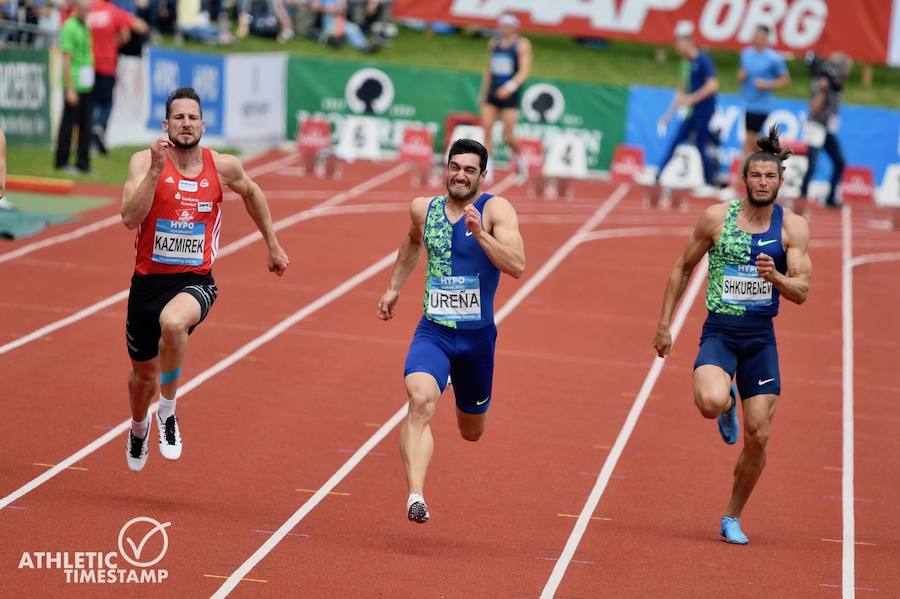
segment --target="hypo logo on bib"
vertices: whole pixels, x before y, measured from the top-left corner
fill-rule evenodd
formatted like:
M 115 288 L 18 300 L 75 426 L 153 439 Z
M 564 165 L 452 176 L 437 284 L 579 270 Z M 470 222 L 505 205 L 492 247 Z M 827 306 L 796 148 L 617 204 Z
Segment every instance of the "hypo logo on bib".
M 750 306 L 762 306 L 771 305 L 773 284 L 759 277 L 755 265 L 725 265 L 722 290 L 722 301 L 727 304 Z
M 157 219 L 154 241 L 152 260 L 158 263 L 174 265 L 199 266 L 203 264 L 204 258 L 205 234 L 206 223 L 187 222 L 163 219 Z
M 434 319 L 438 320 L 459 321 L 474 321 L 481 320 L 480 282 L 478 276 L 465 275 L 467 276 L 431 276 L 430 281 L 427 307 L 427 314 Z

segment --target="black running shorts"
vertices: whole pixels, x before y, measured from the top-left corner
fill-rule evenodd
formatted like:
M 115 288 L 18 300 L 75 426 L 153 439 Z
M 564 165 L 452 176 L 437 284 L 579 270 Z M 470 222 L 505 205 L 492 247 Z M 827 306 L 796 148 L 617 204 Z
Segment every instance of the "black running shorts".
M 201 308 L 201 322 L 205 319 L 217 296 L 217 287 L 211 274 L 179 273 L 169 274 L 133 275 L 128 301 L 126 327 L 126 342 L 129 354 L 134 361 L 148 361 L 158 356 L 158 345 L 161 334 L 159 318 L 164 307 L 177 295 L 183 292 L 192 295 L 198 302 Z M 196 327 L 191 327 L 190 332 Z

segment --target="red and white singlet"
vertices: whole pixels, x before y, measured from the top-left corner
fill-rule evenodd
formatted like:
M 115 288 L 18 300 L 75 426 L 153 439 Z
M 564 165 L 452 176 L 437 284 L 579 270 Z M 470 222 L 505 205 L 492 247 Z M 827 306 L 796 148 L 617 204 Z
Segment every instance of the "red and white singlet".
M 221 220 L 220 205 L 223 196 L 212 154 L 209 149 L 203 148 L 203 169 L 196 177 L 188 178 L 179 173 L 168 155 L 157 185 L 150 211 L 137 230 L 135 272 L 141 275 L 192 272 L 203 274 L 209 273 L 218 251 Z

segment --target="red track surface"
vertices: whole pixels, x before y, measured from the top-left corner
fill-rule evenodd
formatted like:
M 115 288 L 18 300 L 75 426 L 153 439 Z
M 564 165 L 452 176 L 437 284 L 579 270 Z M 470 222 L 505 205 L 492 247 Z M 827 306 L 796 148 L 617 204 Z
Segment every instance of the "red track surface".
M 598 228 L 662 226 L 670 234 L 589 241 L 580 245 L 500 324 L 494 402 L 486 435 L 478 444 L 465 443 L 456 432 L 451 394 L 443 398 L 433 425 L 437 447 L 426 487 L 433 522 L 417 527 L 404 520 L 405 489 L 395 430 L 247 576 L 232 596 L 303 597 L 538 597 L 654 359 L 650 344 L 666 275 L 703 203 L 691 203 L 687 212 L 646 209 L 632 190 Z M 373 315 L 390 270 L 385 269 L 179 399 L 185 450 L 180 462 L 164 462 L 153 442 L 146 470 L 134 475 L 123 463 L 124 434 L 19 499 L 1 514 L 0 579 L 5 596 L 209 596 L 302 504 L 319 488 L 403 403 L 402 363 L 420 308 L 421 270 L 407 284 L 396 321 L 385 324 Z M 839 215 L 817 211 L 812 221 L 814 285 L 807 305 L 785 307 L 777 323 L 784 387 L 766 471 L 744 517 L 752 545 L 734 548 L 717 539 L 718 517 L 726 502 L 736 450 L 721 445 L 713 424 L 699 417 L 690 401 L 690 370 L 704 312 L 700 295 L 559 588 L 558 597 L 836 597 L 841 584 L 841 251 Z M 0 444 L 0 496 L 14 490 L 87 444 L 128 417 L 125 383 L 128 363 L 122 337 L 125 303 L 121 302 L 0 357 L 4 423 Z M 406 228 L 405 205 L 414 194 L 404 173 L 368 192 L 346 200 L 345 205 L 379 204 L 387 209 L 323 216 L 296 224 L 278 233 L 293 263 L 282 281 L 267 273 L 259 242 L 217 261 L 215 272 L 222 293 L 210 318 L 192 337 L 182 384 L 395 249 Z M 892 509 L 900 478 L 895 400 L 899 393 L 896 295 L 900 261 L 855 268 L 856 524 L 856 586 L 868 596 L 899 596 L 900 529 Z M 126 288 L 132 263 L 131 232 L 113 227 L 0 265 L 4 289 L 0 310 L 0 345 Z M 125 522 L 142 514 L 170 524 L 168 552 L 158 566 L 170 574 L 162 585 L 68 585 L 61 570 L 17 570 L 23 551 L 116 551 L 116 537 Z M 574 203 L 529 200 L 516 188 L 504 192 L 519 209 L 530 265 L 523 281 L 504 278 L 495 304 L 499 307 L 587 220 L 615 189 L 610 183 L 581 184 Z M 270 203 L 276 221 L 328 199 L 320 190 L 346 190 L 394 166 L 362 164 L 336 182 L 300 178 L 287 169 L 257 177 L 266 191 L 297 190 L 293 200 L 273 193 Z M 854 254 L 900 251 L 900 238 L 855 219 Z M 255 229 L 239 202 L 225 206 L 222 246 Z M 87 216 L 97 219 L 116 212 L 112 206 Z

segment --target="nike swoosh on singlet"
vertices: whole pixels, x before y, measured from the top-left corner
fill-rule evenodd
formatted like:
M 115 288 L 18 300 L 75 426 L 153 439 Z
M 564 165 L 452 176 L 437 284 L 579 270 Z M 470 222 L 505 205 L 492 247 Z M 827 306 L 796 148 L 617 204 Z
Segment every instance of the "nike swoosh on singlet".
M 476 401 L 476 406 L 478 406 L 482 405 L 488 401 L 489 401 L 490 397 L 491 396 L 487 396 L 487 397 L 480 401 Z
M 761 386 L 766 384 L 775 380 L 774 378 L 771 378 L 763 380 L 758 380 L 758 385 Z
M 472 236 L 472 232 L 468 230 L 467 230 L 465 234 L 465 236 Z
M 758 246 L 760 247 L 774 243 L 778 240 L 777 239 L 765 240 L 760 239 L 759 241 L 758 239 Z

